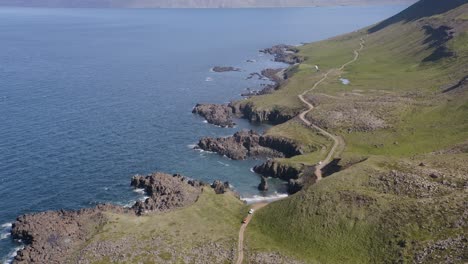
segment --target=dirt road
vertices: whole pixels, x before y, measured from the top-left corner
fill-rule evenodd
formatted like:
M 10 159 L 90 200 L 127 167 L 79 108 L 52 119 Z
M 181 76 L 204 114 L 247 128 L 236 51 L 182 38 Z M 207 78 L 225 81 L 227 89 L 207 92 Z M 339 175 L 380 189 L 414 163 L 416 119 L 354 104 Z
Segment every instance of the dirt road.
M 318 181 L 322 179 L 322 169 L 331 162 L 337 149 L 341 145 L 339 144 L 344 144 L 340 138 L 330 133 L 316 125 L 311 123 L 310 121 L 306 119 L 306 115 L 314 109 L 314 106 L 304 98 L 306 94 L 314 90 L 329 77 L 329 75 L 335 71 L 342 71 L 345 67 L 359 59 L 360 54 L 359 52 L 364 48 L 365 40 L 361 37 L 360 44 L 360 48 L 354 51 L 354 58 L 347 62 L 337 69 L 331 69 L 325 73 L 323 77 L 313 85 L 311 89 L 304 91 L 302 94 L 298 95 L 299 99 L 307 106 L 306 110 L 300 113 L 299 117 L 306 125 L 314 128 L 327 137 L 333 140 L 333 145 L 328 153 L 326 158 L 316 168 L 315 174 Z
M 248 225 L 255 213 L 254 211 L 254 214 L 249 214 L 247 217 L 246 223 L 243 223 L 241 227 L 239 232 L 238 247 L 238 255 L 237 259 L 236 264 L 242 264 L 244 255 L 243 253 L 244 243 L 244 234 L 246 229 Z M 250 207 L 256 211 L 266 206 L 269 203 L 259 203 L 251 205 L 253 206 Z

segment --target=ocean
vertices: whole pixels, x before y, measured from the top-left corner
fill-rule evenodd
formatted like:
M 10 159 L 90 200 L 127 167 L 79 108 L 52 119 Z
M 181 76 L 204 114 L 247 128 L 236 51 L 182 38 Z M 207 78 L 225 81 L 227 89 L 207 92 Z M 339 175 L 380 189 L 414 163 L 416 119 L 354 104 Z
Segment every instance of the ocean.
M 274 62 L 270 56 L 259 53 L 259 49 L 282 43 L 296 45 L 306 42 L 315 41 L 361 28 L 393 15 L 407 6 L 392 6 L 296 8 L 274 9 L 50 9 L 0 8 L 0 261 L 9 262 L 19 244 L 8 235 L 11 224 L 19 214 L 48 210 L 84 208 L 103 203 L 129 205 L 144 195 L 133 191 L 129 185 L 132 175 L 159 171 L 180 174 L 208 182 L 218 179 L 230 182 L 244 199 L 262 199 L 256 188 L 261 178 L 250 170 L 262 160 L 235 161 L 210 153 L 190 149 L 202 136 L 228 136 L 241 129 L 267 130 L 268 125 L 256 125 L 237 119 L 238 126 L 232 129 L 216 127 L 205 123 L 203 119 L 190 113 L 197 102 L 222 103 L 239 98 L 246 88 L 258 88 L 263 81 L 245 79 L 249 74 L 267 68 L 278 68 L 286 65 Z M 240 67 L 240 72 L 215 73 L 209 70 L 216 65 Z M 272 181 L 273 188 L 267 196 L 284 195 L 284 182 Z

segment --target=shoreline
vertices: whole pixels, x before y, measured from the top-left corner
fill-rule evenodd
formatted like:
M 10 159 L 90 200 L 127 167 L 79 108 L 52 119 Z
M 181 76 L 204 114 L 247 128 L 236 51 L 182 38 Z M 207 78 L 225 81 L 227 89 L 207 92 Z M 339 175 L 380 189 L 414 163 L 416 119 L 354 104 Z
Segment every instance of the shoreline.
M 34 243 L 38 243 L 34 237 L 30 235 L 25 235 L 24 231 L 17 231 L 20 222 L 22 218 L 48 217 L 48 215 L 61 214 L 68 215 L 71 219 L 75 219 L 78 215 L 85 214 L 88 212 L 100 214 L 104 213 L 108 211 L 126 214 L 138 213 L 134 206 L 147 204 L 151 197 L 150 193 L 146 190 L 144 186 L 135 186 L 132 179 L 133 192 L 137 193 L 140 197 L 134 200 L 124 203 L 101 203 L 95 206 L 72 210 L 65 210 L 61 209 L 44 211 L 19 215 L 13 222 L 5 223 L 2 228 L 8 224 L 2 231 L 2 239 L 9 239 L 18 244 L 5 258 L 5 263 L 15 263 L 19 258 L 21 259 L 29 257 L 29 253 L 23 253 L 30 250 Z M 251 205 L 259 203 L 269 203 L 286 198 L 290 195 L 286 193 L 279 193 L 275 191 L 273 194 L 265 195 L 261 193 L 246 197 L 242 197 L 236 192 L 230 191 L 239 200 L 247 205 Z M 195 180 L 189 180 L 191 178 L 183 177 L 190 181 L 199 182 L 200 186 L 211 186 L 218 194 L 218 188 L 221 188 L 220 193 L 224 193 L 228 190 L 235 190 L 227 183 L 224 184 L 225 187 L 218 187 L 216 181 L 211 185 Z M 281 85 L 271 76 L 263 76 L 278 86 Z M 31 232 L 37 228 L 33 226 L 26 227 L 27 232 Z M 50 222 L 49 220 L 38 220 L 38 223 L 45 223 Z M 278 70 L 283 72 L 290 67 L 285 67 Z M 267 53 L 274 57 L 276 56 L 271 53 Z M 173 174 L 174 177 L 179 176 L 178 174 Z M 201 149 L 199 151 L 210 152 Z M 237 117 L 243 119 L 247 119 L 244 117 Z M 275 76 L 279 73 L 275 71 Z M 5 231 L 9 234 L 4 235 Z M 204 122 L 209 123 L 206 119 Z M 37 225 L 42 227 L 42 224 Z M 261 51 L 259 53 L 265 53 Z M 138 212 L 144 212 L 140 210 Z

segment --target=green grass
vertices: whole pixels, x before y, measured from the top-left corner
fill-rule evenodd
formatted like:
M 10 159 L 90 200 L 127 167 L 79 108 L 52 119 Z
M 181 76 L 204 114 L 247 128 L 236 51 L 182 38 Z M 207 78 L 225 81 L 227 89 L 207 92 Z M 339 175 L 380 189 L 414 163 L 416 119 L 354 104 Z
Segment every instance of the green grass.
M 342 137 L 347 145 L 340 155 L 344 164 L 355 164 L 318 182 L 287 199 L 275 202 L 257 212 L 246 232 L 246 243 L 249 252 L 276 252 L 309 263 L 413 263 L 414 254 L 435 241 L 449 238 L 468 233 L 467 225 L 453 225 L 466 209 L 466 194 L 461 187 L 466 180 L 468 153 L 436 155 L 429 153 L 467 141 L 468 135 L 468 94 L 466 89 L 442 94 L 443 87 L 456 83 L 467 74 L 468 35 L 465 31 L 449 41 L 446 46 L 457 55 L 434 62 L 423 62 L 434 50 L 424 43 L 427 37 L 419 22 L 396 23 L 369 36 L 365 30 L 306 45 L 300 48 L 300 55 L 305 57 L 305 62 L 289 70 L 289 80 L 277 91 L 268 95 L 254 97 L 240 102 L 252 104 L 255 112 L 277 110 L 284 114 L 295 115 L 305 108 L 297 96 L 312 87 L 328 70 L 337 68 L 354 57 L 353 50 L 358 49 L 361 37 L 367 40 L 358 60 L 340 72 L 334 70 L 328 79 L 309 94 L 325 94 L 330 100 L 318 106 L 308 116 L 311 120 L 320 110 L 326 114 L 346 103 L 357 104 L 387 96 L 396 100 L 391 110 L 384 109 L 389 127 L 369 132 L 349 132 L 340 128 L 326 130 Z M 152 243 L 153 238 L 162 237 L 168 247 L 178 247 L 178 252 L 189 253 L 192 247 L 215 241 L 228 248 L 236 248 L 239 223 L 247 207 L 231 195 L 215 195 L 211 189 L 205 191 L 198 202 L 191 206 L 171 212 L 141 217 L 109 214 L 110 221 L 89 241 L 116 241 L 128 237 L 138 237 L 138 244 L 133 245 L 136 251 L 140 243 L 148 247 L 143 251 L 157 251 L 160 262 L 176 261 L 176 256 Z M 325 157 L 332 145 L 330 140 L 313 130 L 302 125 L 296 118 L 283 124 L 270 128 L 265 134 L 292 139 L 303 146 L 306 154 L 287 159 L 277 159 L 279 163 L 298 168 L 304 164 L 313 165 Z M 455 183 L 459 186 L 444 194 L 422 198 L 382 191 L 387 187 L 380 180 L 379 175 L 387 175 L 392 170 L 410 172 L 424 182 L 449 182 L 440 189 Z M 430 18 L 437 22 L 466 20 L 466 16 L 460 8 L 447 14 L 438 14 Z M 420 161 L 428 164 L 431 169 L 443 171 L 444 177 L 433 180 L 427 172 L 421 172 Z M 347 93 L 358 93 L 362 100 L 346 102 Z M 152 261 L 151 255 L 141 254 L 134 262 Z M 338 81 L 341 76 L 349 79 L 352 84 L 344 85 Z M 107 263 L 111 260 L 107 257 L 94 260 L 98 263 Z M 452 254 L 449 250 L 439 254 L 446 256 Z M 316 73 L 314 65 L 319 65 L 321 71 Z M 207 254 L 206 259 L 215 260 Z M 441 262 L 435 258 L 432 263 Z
M 327 111 L 346 101 L 346 93 L 357 92 L 364 98 L 372 99 L 385 95 L 398 99 L 395 103 L 395 108 L 388 112 L 390 127 L 370 132 L 347 132 L 337 128 L 329 131 L 344 138 L 347 146 L 341 157 L 371 157 L 367 160 L 333 175 L 288 199 L 276 202 L 258 212 L 247 231 L 247 241 L 251 251 L 268 252 L 277 252 L 311 263 L 393 263 L 399 261 L 412 262 L 414 254 L 429 242 L 467 232 L 466 227 L 451 228 L 447 225 L 463 213 L 466 196 L 460 189 L 436 198 L 419 199 L 386 193 L 371 187 L 370 182 L 380 173 L 392 170 L 410 170 L 401 163 L 418 164 L 408 159 L 420 156 L 426 162 L 454 161 L 433 165 L 439 169 L 451 172 L 445 175 L 455 182 L 466 180 L 466 173 L 453 174 L 453 170 L 463 167 L 468 154 L 433 156 L 428 153 L 464 142 L 468 137 L 468 94 L 465 89 L 442 95 L 443 87 L 456 83 L 467 74 L 468 34 L 464 32 L 448 42 L 447 47 L 456 53 L 455 57 L 445 58 L 435 62 L 423 62 L 433 51 L 424 42 L 427 37 L 417 22 L 393 25 L 368 36 L 362 31 L 307 45 L 300 49 L 300 53 L 307 60 L 297 68 L 287 84 L 274 94 L 251 98 L 250 102 L 262 109 L 280 107 L 290 112 L 296 111 L 302 104 L 297 102 L 297 95 L 310 88 L 326 70 L 338 67 L 352 58 L 352 51 L 358 48 L 360 37 L 366 38 L 366 44 L 358 61 L 348 66 L 341 72 L 336 71 L 311 94 L 319 93 L 331 96 L 331 106 L 320 105 L 307 117 L 312 118 L 322 106 Z M 293 121 L 269 129 L 268 133 L 295 138 L 302 142 L 309 142 L 330 148 L 330 142 L 316 134 L 298 129 Z M 300 164 L 315 164 L 324 154 L 316 151 L 308 154 L 280 161 L 293 166 Z M 363 197 L 370 200 L 369 204 L 363 205 L 348 197 Z M 349 78 L 351 85 L 343 85 L 337 80 L 341 77 Z M 447 14 L 441 14 L 431 19 L 442 21 L 447 20 Z M 313 67 L 316 63 L 323 71 L 315 73 Z M 344 98 L 333 102 L 333 97 Z M 464 19 L 461 14 L 456 19 Z
M 368 186 L 370 179 L 380 171 L 386 171 L 390 168 L 399 169 L 398 161 L 375 157 L 367 161 L 324 179 L 303 192 L 296 194 L 289 199 L 276 202 L 258 212 L 249 226 L 247 238 L 251 251 L 276 251 L 308 263 L 393 263 L 397 261 L 399 251 L 408 259 L 415 248 L 409 246 L 402 248 L 397 244 L 403 241 L 424 241 L 441 238 L 463 232 L 463 228 L 451 228 L 446 225 L 449 219 L 455 219 L 463 210 L 464 192 L 454 192 L 442 197 L 420 200 L 398 195 L 384 194 Z M 366 198 L 369 202 L 365 205 L 356 202 L 355 197 Z M 439 206 L 438 203 L 448 203 L 450 201 L 450 207 Z
M 109 241 L 114 242 L 130 238 L 137 238 L 137 240 L 127 240 L 125 249 L 118 254 L 133 256 L 133 260 L 129 258 L 128 263 L 150 261 L 161 263 L 175 262 L 174 256 L 165 248 L 172 248 L 182 255 L 191 253 L 192 248 L 212 242 L 217 242 L 229 249 L 235 247 L 241 220 L 246 214 L 247 206 L 231 193 L 216 195 L 211 188 L 204 188 L 204 192 L 196 203 L 188 207 L 165 213 L 158 213 L 139 217 L 131 215 L 115 214 L 108 214 L 108 221 L 99 233 L 94 236 L 88 243 Z M 164 247 L 153 242 L 153 238 L 164 239 Z M 96 263 L 109 263 L 109 257 L 96 260 Z M 160 261 L 148 252 L 156 252 Z M 90 260 L 93 256 L 88 256 Z

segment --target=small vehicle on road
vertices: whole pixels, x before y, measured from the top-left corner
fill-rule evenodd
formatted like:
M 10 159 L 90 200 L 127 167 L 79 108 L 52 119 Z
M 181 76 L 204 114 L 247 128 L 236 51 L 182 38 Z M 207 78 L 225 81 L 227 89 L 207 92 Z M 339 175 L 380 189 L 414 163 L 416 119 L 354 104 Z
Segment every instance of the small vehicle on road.
M 251 214 L 255 213 L 254 212 L 254 209 L 250 209 L 248 213 Z

